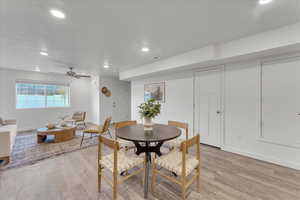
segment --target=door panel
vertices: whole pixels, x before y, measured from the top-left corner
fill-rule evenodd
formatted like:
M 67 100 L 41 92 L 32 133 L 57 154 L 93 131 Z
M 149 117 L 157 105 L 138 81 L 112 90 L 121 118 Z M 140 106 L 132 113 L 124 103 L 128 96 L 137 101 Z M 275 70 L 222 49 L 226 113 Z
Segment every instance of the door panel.
M 200 133 L 201 137 L 201 143 L 202 143 L 218 147 L 220 147 L 221 141 L 221 114 L 222 116 L 221 107 L 221 92 L 220 88 L 221 80 L 221 70 L 210 70 L 212 71 L 198 72 L 196 73 L 195 82 L 195 131 Z
M 300 146 L 300 60 L 290 60 L 288 61 L 284 61 L 277 63 L 262 65 L 262 105 L 262 127 L 261 138 L 267 141 L 288 146 Z
M 130 120 L 130 97 L 130 85 L 120 85 L 119 87 L 115 88 L 115 93 L 112 99 L 112 115 L 114 119 L 114 121 L 125 121 Z
M 108 97 L 103 94 L 101 94 L 101 98 L 100 103 L 101 107 L 100 112 L 101 120 L 103 123 L 105 119 L 110 116 L 112 117 L 112 121 L 114 122 L 130 120 L 130 109 L 131 105 L 130 98 L 130 91 L 131 93 L 130 83 L 122 81 L 120 81 L 112 80 L 108 81 L 107 80 L 102 82 L 102 86 L 104 86 L 108 87 L 111 92 L 111 96 Z

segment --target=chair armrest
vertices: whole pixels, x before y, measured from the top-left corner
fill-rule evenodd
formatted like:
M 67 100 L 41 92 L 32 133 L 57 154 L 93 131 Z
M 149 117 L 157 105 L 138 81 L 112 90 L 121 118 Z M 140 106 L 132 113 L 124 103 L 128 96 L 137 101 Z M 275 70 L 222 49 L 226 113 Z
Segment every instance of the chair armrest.
M 71 119 L 73 118 L 69 115 L 63 115 L 65 116 L 60 116 L 59 119 L 64 121 L 65 120 Z
M 12 148 L 10 147 L 12 146 L 11 143 L 11 134 L 10 130 L 6 130 L 8 129 L 1 131 L 0 132 L 0 157 L 4 157 L 9 156 Z
M 13 119 L 9 120 L 4 120 L 4 123 L 7 125 L 14 125 L 18 122 L 15 120 L 11 120 Z
M 66 122 L 76 122 L 76 120 L 70 119 L 66 119 L 62 121 Z

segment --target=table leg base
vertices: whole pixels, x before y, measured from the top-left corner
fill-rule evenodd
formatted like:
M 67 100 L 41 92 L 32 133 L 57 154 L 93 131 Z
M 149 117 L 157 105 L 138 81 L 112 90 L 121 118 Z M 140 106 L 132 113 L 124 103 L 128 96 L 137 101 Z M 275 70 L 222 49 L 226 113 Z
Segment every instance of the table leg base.
M 148 148 L 146 144 L 146 146 L 139 145 L 141 144 L 138 142 L 134 142 L 135 145 L 137 150 L 136 151 L 135 153 L 138 155 L 142 154 L 140 153 L 148 152 L 152 152 L 157 154 L 155 155 L 161 156 L 162 154 L 160 150 L 162 145 L 163 145 L 163 142 L 156 143 L 158 144 L 155 146 L 148 146 Z M 150 161 L 151 163 L 151 158 Z

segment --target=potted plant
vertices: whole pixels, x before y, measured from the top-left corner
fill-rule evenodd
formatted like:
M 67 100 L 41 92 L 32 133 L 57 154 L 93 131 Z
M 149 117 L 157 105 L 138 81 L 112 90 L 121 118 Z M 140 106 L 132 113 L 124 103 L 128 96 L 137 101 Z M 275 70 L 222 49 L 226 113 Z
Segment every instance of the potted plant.
M 143 103 L 139 106 L 138 106 L 141 117 L 142 119 L 143 117 L 144 121 L 145 130 L 152 130 L 152 119 L 153 119 L 160 114 L 161 106 L 161 105 L 159 102 L 152 98 L 153 99 L 149 99 L 147 102 Z

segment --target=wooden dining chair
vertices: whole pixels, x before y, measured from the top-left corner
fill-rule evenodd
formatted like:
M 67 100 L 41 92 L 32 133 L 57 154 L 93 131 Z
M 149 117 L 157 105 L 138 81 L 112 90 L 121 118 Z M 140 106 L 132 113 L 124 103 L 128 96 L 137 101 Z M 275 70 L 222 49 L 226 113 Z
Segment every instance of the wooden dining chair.
M 184 130 L 185 134 L 185 139 L 179 138 L 177 138 L 168 142 L 166 142 L 166 144 L 169 148 L 171 150 L 175 148 L 179 148 L 182 142 L 186 140 L 188 140 L 189 136 L 188 125 L 188 123 L 186 123 L 175 121 L 168 121 L 168 125 L 171 126 L 173 126 Z
M 107 133 L 112 137 L 109 129 L 112 118 L 113 117 L 108 117 L 105 121 L 103 125 L 103 126 L 96 125 L 92 127 L 85 129 L 82 134 L 82 139 L 80 145 L 81 148 L 84 138 L 85 134 L 90 134 L 91 138 L 94 135 L 104 134 Z
M 153 160 L 152 169 L 152 182 L 151 186 L 152 192 L 154 192 L 156 183 L 156 176 L 159 175 L 181 186 L 182 194 L 182 200 L 186 200 L 186 192 L 188 187 L 195 181 L 197 181 L 197 191 L 200 192 L 200 138 L 199 134 L 192 138 L 181 143 L 180 149 L 175 149 L 167 154 L 157 158 Z M 178 178 L 173 177 L 166 175 L 158 170 L 157 166 L 166 169 L 171 172 L 175 172 L 178 176 Z M 187 150 L 196 145 L 196 155 L 194 156 L 188 153 L 187 154 Z
M 126 155 L 123 151 L 120 151 L 120 146 L 118 141 L 111 139 L 105 137 L 100 135 L 99 137 L 98 160 L 98 191 L 101 192 L 101 182 L 102 178 L 112 186 L 113 192 L 113 200 L 117 200 L 117 192 L 118 184 L 122 183 L 129 178 L 140 173 L 145 172 L 145 158 L 138 157 L 134 155 L 130 156 Z M 113 153 L 103 156 L 102 152 L 103 144 L 113 150 Z M 124 176 L 119 176 L 120 172 L 127 171 L 137 167 L 139 167 L 138 169 L 128 175 Z M 113 178 L 112 180 L 105 176 L 104 177 L 103 169 L 108 169 L 112 174 Z
M 117 122 L 114 124 L 115 128 L 115 140 L 116 140 L 120 143 L 120 147 L 125 149 L 127 152 L 127 150 L 135 148 L 135 146 L 133 142 L 127 141 L 119 138 L 118 139 L 116 134 L 117 130 L 118 129 L 124 127 L 130 126 L 137 125 L 137 121 L 135 120 L 131 120 L 129 121 L 125 121 Z

